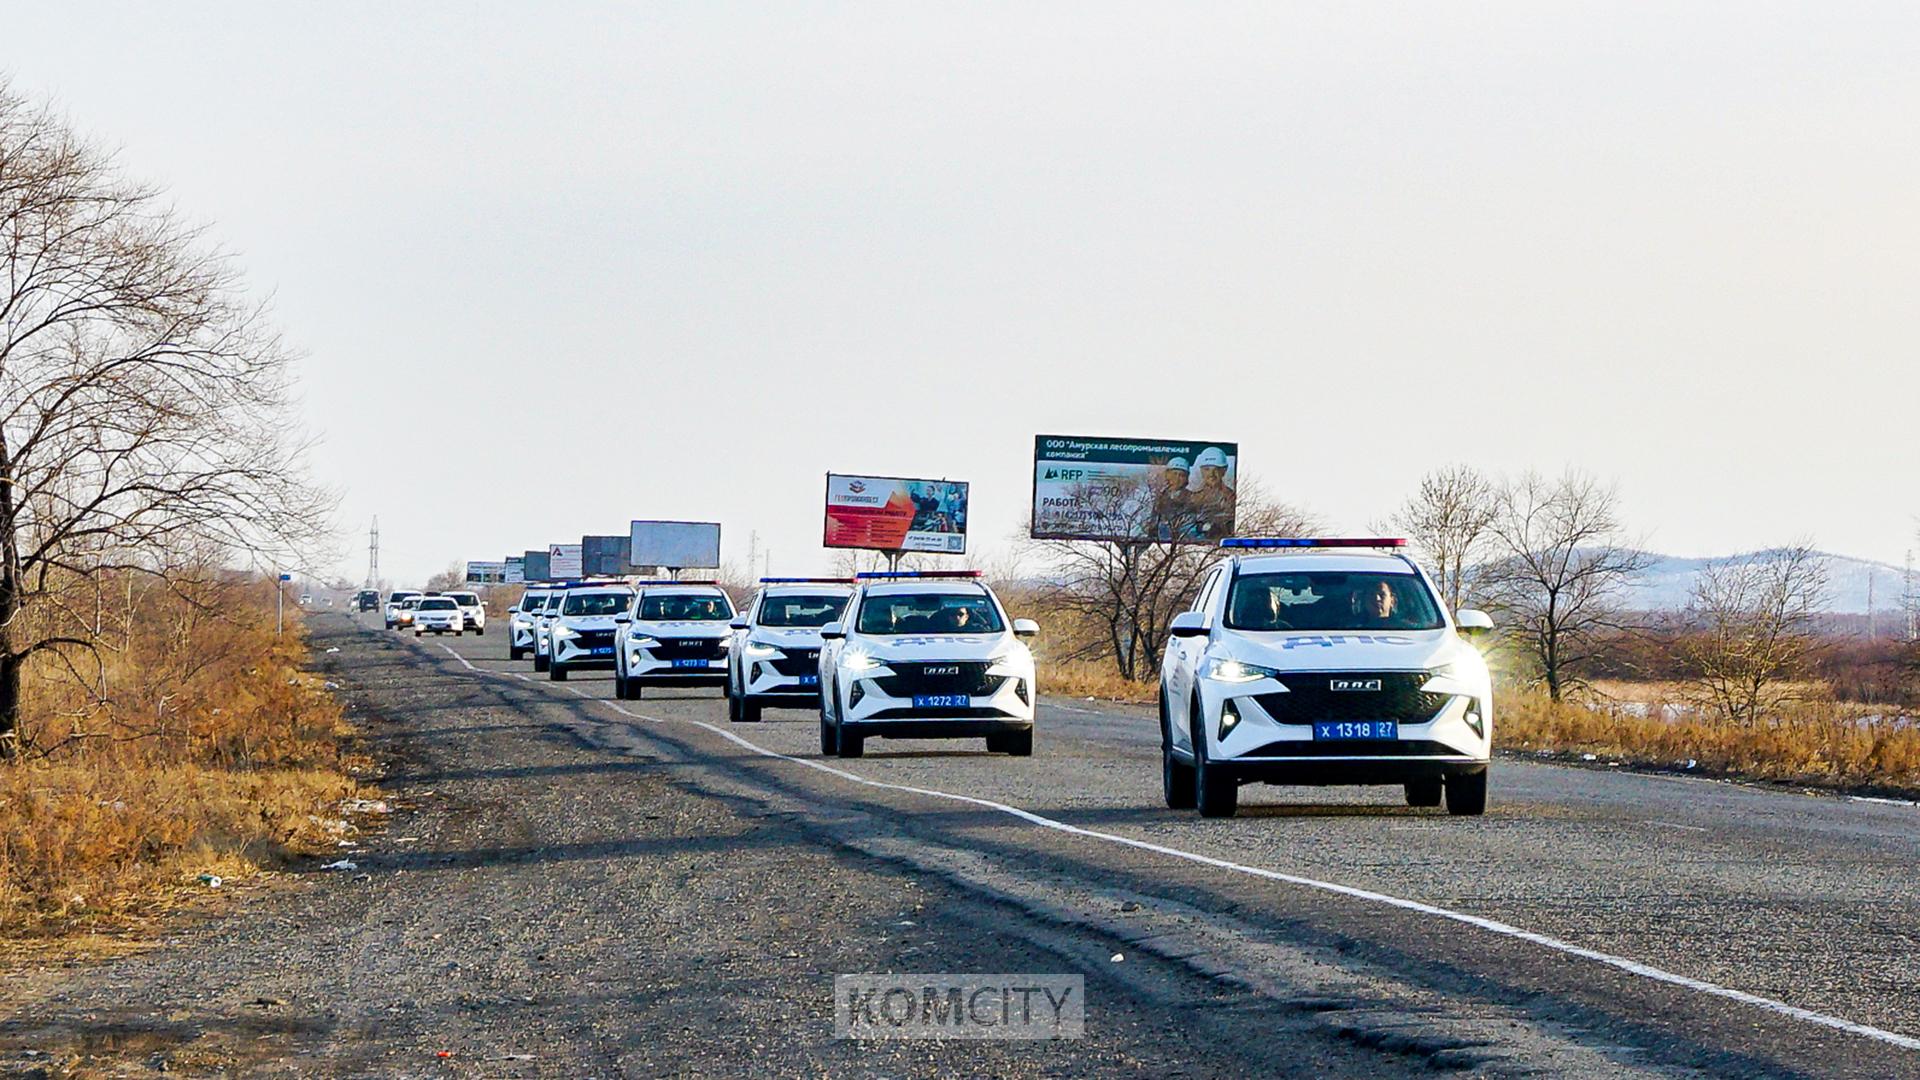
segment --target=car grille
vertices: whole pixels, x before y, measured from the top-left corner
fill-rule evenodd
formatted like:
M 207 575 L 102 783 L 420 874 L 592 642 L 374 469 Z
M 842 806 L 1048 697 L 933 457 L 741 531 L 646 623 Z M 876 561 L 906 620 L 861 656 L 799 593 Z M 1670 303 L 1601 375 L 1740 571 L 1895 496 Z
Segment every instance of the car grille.
M 814 649 L 788 651 L 783 655 L 764 662 L 772 671 L 783 676 L 794 677 L 818 673 L 818 650 Z
M 1258 695 L 1254 699 L 1277 723 L 1302 724 L 1322 721 L 1390 720 L 1417 724 L 1431 720 L 1445 707 L 1452 695 L 1422 691 L 1421 686 L 1431 677 L 1425 672 L 1337 672 L 1285 673 L 1278 678 L 1289 692 Z M 1333 690 L 1331 684 L 1341 681 L 1366 685 L 1378 682 L 1379 690 Z
M 988 696 L 999 690 L 1003 677 L 987 675 L 988 662 L 941 663 L 937 662 L 891 662 L 887 664 L 896 674 L 874 678 L 873 683 L 883 693 L 891 697 L 910 697 L 916 695 L 962 694 L 973 696 Z
M 584 648 L 612 646 L 615 639 L 615 631 L 610 630 L 587 630 L 579 631 L 573 642 L 578 646 Z
M 660 645 L 649 650 L 650 655 L 658 660 L 694 659 L 717 660 L 724 656 L 723 639 L 660 639 Z
M 1458 757 L 1465 756 L 1460 750 L 1436 741 L 1426 740 L 1331 740 L 1327 741 L 1284 741 L 1271 743 L 1239 756 L 1243 758 L 1264 757 L 1305 758 L 1391 756 L 1435 756 Z

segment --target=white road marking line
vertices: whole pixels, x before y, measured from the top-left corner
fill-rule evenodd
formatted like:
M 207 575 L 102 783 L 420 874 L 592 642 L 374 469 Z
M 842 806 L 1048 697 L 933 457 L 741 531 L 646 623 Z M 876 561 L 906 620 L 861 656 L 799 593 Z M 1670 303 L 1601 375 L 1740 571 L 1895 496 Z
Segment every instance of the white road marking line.
M 877 780 L 813 760 L 795 757 L 762 747 L 728 730 L 703 721 L 687 719 L 681 722 L 701 727 L 762 756 L 795 764 L 866 786 L 966 804 L 997 811 L 1038 826 L 1066 834 L 1151 852 L 1227 871 L 1347 897 L 1459 923 L 1597 963 L 1654 981 L 1756 1007 L 1773 1013 L 1910 1050 L 1920 1050 L 1920 1039 L 1657 968 L 1640 962 L 1580 946 L 1492 919 L 1391 895 L 1262 868 L 1116 834 L 1080 827 L 994 800 Z M 471 670 L 489 674 L 501 674 L 478 668 L 443 643 L 441 647 Z M 612 702 L 594 699 L 626 713 Z M 663 721 L 653 717 L 638 717 L 658 724 Z
M 1703 833 L 1711 830 L 1704 827 L 1690 825 L 1672 822 L 1655 820 L 1647 823 L 1662 827 Z
M 1913 807 L 1920 806 L 1920 802 L 1888 798 L 1859 796 L 1849 796 L 1850 801 L 1865 803 L 1906 807 Z

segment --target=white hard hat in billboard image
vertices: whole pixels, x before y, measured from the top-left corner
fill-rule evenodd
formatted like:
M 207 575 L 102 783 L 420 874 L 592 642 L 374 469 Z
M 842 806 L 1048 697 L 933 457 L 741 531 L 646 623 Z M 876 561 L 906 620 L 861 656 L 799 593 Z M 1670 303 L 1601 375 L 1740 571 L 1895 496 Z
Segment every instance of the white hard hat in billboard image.
M 1190 467 L 1186 458 L 1176 456 L 1168 461 L 1164 467 L 1168 469 L 1177 469 L 1184 472 L 1190 471 Z
M 1224 469 L 1228 468 L 1228 459 L 1224 451 L 1216 447 L 1209 447 L 1199 454 L 1195 461 L 1195 466 L 1199 468 L 1214 467 Z

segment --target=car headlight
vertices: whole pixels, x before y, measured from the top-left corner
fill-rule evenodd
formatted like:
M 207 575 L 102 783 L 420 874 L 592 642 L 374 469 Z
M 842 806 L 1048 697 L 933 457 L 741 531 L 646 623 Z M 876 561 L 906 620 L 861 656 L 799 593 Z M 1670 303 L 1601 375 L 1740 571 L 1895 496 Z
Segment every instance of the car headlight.
M 578 636 L 578 631 L 571 627 L 565 626 L 555 626 L 552 631 L 554 637 L 564 640 L 572 639 Z
M 660 647 L 660 642 L 655 638 L 644 636 L 630 637 L 627 643 L 629 647 L 650 650 Z
M 992 657 L 988 662 L 987 675 L 1011 675 L 1019 673 L 1018 666 L 1025 658 L 1019 651 L 1012 651 Z
M 752 657 L 764 658 L 778 655 L 781 651 L 777 646 L 764 642 L 748 640 L 745 645 L 744 650 L 745 654 Z
M 1242 683 L 1277 677 L 1279 673 L 1277 669 L 1247 663 L 1229 658 L 1212 658 L 1205 669 L 1205 677 L 1219 681 L 1233 683 Z
M 842 656 L 842 663 L 850 672 L 858 672 L 870 670 L 882 666 L 883 661 L 863 651 L 851 651 Z

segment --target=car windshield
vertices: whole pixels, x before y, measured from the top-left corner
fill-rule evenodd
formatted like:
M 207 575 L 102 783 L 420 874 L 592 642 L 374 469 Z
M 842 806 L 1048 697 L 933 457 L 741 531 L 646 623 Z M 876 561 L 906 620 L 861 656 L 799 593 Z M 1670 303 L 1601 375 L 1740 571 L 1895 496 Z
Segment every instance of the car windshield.
M 452 594 L 454 600 L 461 606 L 479 606 L 479 601 L 477 595 L 469 593 Z
M 421 599 L 418 606 L 422 610 L 453 610 L 458 608 L 454 599 L 441 597 Z
M 1435 630 L 1445 625 L 1437 604 L 1421 580 L 1412 574 L 1308 571 L 1302 572 L 1244 574 L 1235 579 L 1228 599 L 1226 625 L 1232 629 L 1262 631 Z
M 568 595 L 561 614 L 595 616 L 612 615 L 625 611 L 632 595 L 625 593 L 588 593 Z
M 978 593 L 952 594 L 910 593 L 869 596 L 862 602 L 857 627 L 858 633 L 871 635 L 914 634 L 995 633 L 1004 629 L 994 604 L 986 595 Z
M 757 617 L 758 625 L 769 627 L 792 627 L 815 628 L 839 618 L 848 599 L 843 596 L 791 595 L 776 595 L 763 598 Z
M 639 613 L 639 619 L 651 621 L 711 621 L 732 619 L 732 610 L 725 598 L 717 595 L 649 595 L 642 597 Z
M 524 594 L 520 602 L 519 610 L 523 612 L 532 612 L 538 610 L 545 602 L 545 594 Z
M 564 594 L 557 593 L 547 595 L 543 608 L 543 612 L 557 612 L 564 598 Z

